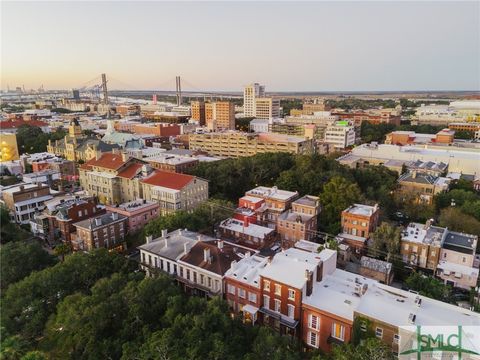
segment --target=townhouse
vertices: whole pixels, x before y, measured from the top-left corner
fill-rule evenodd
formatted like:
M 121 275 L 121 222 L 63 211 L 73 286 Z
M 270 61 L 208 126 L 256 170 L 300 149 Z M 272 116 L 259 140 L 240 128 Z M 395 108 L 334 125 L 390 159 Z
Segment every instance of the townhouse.
M 365 251 L 366 247 L 366 242 L 372 232 L 374 232 L 379 222 L 379 213 L 380 213 L 378 205 L 371 206 L 362 204 L 354 204 L 343 211 L 342 210 L 341 221 L 342 233 L 338 235 L 342 242 L 350 246 L 358 253 Z
M 414 171 L 409 171 L 401 175 L 398 180 L 399 187 L 396 191 L 401 196 L 404 201 L 410 201 L 412 200 L 417 203 L 421 203 L 432 204 L 434 195 L 448 190 L 450 185 L 451 180 L 448 178 L 436 176 L 430 173 L 420 172 Z
M 53 197 L 50 193 L 50 189 L 47 185 L 39 183 L 40 184 L 27 184 L 23 183 L 23 184 L 16 185 L 2 190 L 2 194 L 3 202 L 16 222 L 22 224 L 28 224 L 33 219 L 36 212 L 45 210 L 45 202 L 53 198 Z
M 125 235 L 126 231 L 128 218 L 126 216 L 116 213 L 107 213 L 97 216 L 75 223 L 76 233 L 72 234 L 71 241 L 74 250 L 84 250 L 88 251 L 100 248 L 105 248 L 111 251 L 122 251 L 126 249 Z
M 426 224 L 410 223 L 402 233 L 401 244 L 401 254 L 405 263 L 411 266 L 431 271 L 447 284 L 457 287 L 466 289 L 470 289 L 476 286 L 479 274 L 480 256 L 476 254 L 476 249 L 478 241 L 478 235 L 467 234 L 451 231 L 447 228 L 433 226 L 429 220 Z
M 311 240 L 316 236 L 318 217 L 320 213 L 320 202 L 318 197 L 307 195 L 296 200 L 291 203 L 291 209 L 288 210 L 279 215 L 277 221 L 277 229 L 283 248 L 288 248 L 294 246 L 295 243 L 300 240 Z
M 142 199 L 138 199 L 136 200 L 120 204 L 115 206 L 111 205 L 107 205 L 105 209 L 110 212 L 115 212 L 123 215 L 128 218 L 128 233 L 132 233 L 136 232 L 140 230 L 151 220 L 156 218 L 159 214 L 159 205 L 157 202 L 149 201 Z

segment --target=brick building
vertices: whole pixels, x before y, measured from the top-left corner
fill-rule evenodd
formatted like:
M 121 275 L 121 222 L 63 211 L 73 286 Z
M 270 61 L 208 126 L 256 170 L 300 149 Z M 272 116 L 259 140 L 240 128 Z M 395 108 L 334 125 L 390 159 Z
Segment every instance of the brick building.
M 108 211 L 113 213 L 117 213 L 127 217 L 128 221 L 127 232 L 130 233 L 134 233 L 141 230 L 145 225 L 153 219 L 157 218 L 159 214 L 159 205 L 157 202 L 149 201 L 142 199 L 138 199 L 136 200 L 120 204 L 117 206 L 112 205 L 108 205 L 104 208 Z
M 76 223 L 74 225 L 76 229 L 76 234 L 72 236 L 72 245 L 75 250 L 84 250 L 89 251 L 94 249 L 103 248 L 116 251 L 122 251 L 126 249 L 125 235 L 128 223 L 128 219 L 126 216 L 116 213 L 108 213 L 102 215 L 93 217 Z
M 361 204 L 355 204 L 342 211 L 341 221 L 342 233 L 338 235 L 347 244 L 355 249 L 359 252 L 365 251 L 366 243 L 366 239 L 368 239 L 371 233 L 375 231 L 379 221 L 379 208 L 377 204 L 372 206 Z

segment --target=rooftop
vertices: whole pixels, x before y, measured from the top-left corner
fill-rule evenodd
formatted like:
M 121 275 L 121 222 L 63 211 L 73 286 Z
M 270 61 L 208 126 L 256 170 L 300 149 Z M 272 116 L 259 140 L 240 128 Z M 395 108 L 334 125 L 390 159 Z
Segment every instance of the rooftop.
M 313 272 L 321 261 L 321 258 L 318 253 L 313 253 L 298 249 L 290 248 L 275 255 L 269 266 L 264 269 L 261 273 L 262 277 L 274 279 L 287 285 L 302 290 L 306 282 L 305 275 L 305 271 L 308 270 Z
M 268 262 L 268 258 L 257 255 L 253 255 L 244 258 L 237 262 L 232 262 L 231 267 L 225 274 L 225 276 L 242 282 L 255 287 L 260 288 L 260 272 L 267 266 Z
M 298 204 L 307 206 L 316 207 L 319 203 L 319 198 L 315 196 L 307 195 L 304 196 L 294 201 L 293 204 Z
M 114 208 L 126 211 L 135 211 L 143 209 L 149 207 L 153 205 L 157 205 L 158 207 L 158 203 L 153 201 L 149 201 L 142 199 L 138 199 L 133 201 L 132 201 L 120 204 L 121 205 L 114 206 L 110 206 L 110 208 Z
M 166 234 L 166 237 L 158 237 L 150 242 L 137 247 L 141 250 L 172 260 L 177 260 L 181 257 L 184 256 L 197 241 L 206 241 L 214 239 L 191 231 L 179 229 Z
M 100 216 L 94 217 L 75 223 L 74 226 L 83 228 L 85 229 L 94 230 L 101 227 L 118 222 L 123 221 L 127 219 L 127 217 L 121 214 L 108 212 Z
M 86 162 L 85 165 L 86 165 L 105 168 L 113 170 L 116 170 L 123 166 L 125 162 L 121 154 L 107 153 L 103 153 L 98 159 L 94 158 Z
M 269 228 L 254 224 L 249 224 L 246 227 L 242 221 L 231 218 L 228 219 L 224 220 L 219 224 L 220 228 L 224 228 L 238 233 L 243 234 L 257 238 L 263 238 L 269 234 L 274 232 L 274 229 Z
M 446 229 L 428 224 L 410 223 L 407 227 L 402 234 L 402 241 L 406 241 L 426 244 L 438 247 L 442 246 L 444 236 L 446 235 Z
M 366 256 L 362 256 L 360 262 L 362 267 L 379 272 L 386 274 L 390 273 L 392 269 L 392 263 L 391 263 L 377 259 L 371 258 Z
M 343 211 L 345 212 L 356 215 L 365 216 L 370 216 L 374 214 L 378 209 L 378 205 L 372 206 L 361 204 L 354 204 Z
M 279 190 L 276 186 L 270 187 L 259 186 L 251 190 L 247 191 L 245 195 L 248 196 L 267 198 L 271 199 L 284 201 L 292 199 L 297 196 L 298 196 L 298 192 L 294 192 L 283 190 Z
M 143 179 L 142 182 L 146 184 L 173 189 L 180 190 L 190 183 L 196 177 L 189 175 L 176 173 L 157 170 L 154 170 L 151 174 Z

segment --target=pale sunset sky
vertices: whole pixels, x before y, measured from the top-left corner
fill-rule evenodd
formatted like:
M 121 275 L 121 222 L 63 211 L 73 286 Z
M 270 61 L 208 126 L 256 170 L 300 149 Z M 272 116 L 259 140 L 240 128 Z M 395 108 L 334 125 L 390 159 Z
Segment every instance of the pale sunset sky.
M 375 2 L 266 2 L 135 2 L 131 1 L 109 2 L 58 1 L 54 2 L 9 2 L 1 1 L 1 88 L 23 86 L 27 88 L 66 89 L 78 87 L 105 72 L 110 79 L 110 88 L 174 90 L 174 75 L 182 75 L 185 90 L 229 90 L 240 91 L 243 85 L 255 81 L 265 84 L 268 91 L 361 91 L 404 90 L 480 90 L 480 2 L 379 1 Z

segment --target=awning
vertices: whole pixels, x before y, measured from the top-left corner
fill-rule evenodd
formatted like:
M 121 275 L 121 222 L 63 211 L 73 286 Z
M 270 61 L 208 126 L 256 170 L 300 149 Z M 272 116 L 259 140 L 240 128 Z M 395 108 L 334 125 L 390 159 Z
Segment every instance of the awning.
M 253 315 L 255 315 L 259 310 L 258 308 L 248 304 L 244 306 L 243 307 L 243 312 L 247 312 Z

